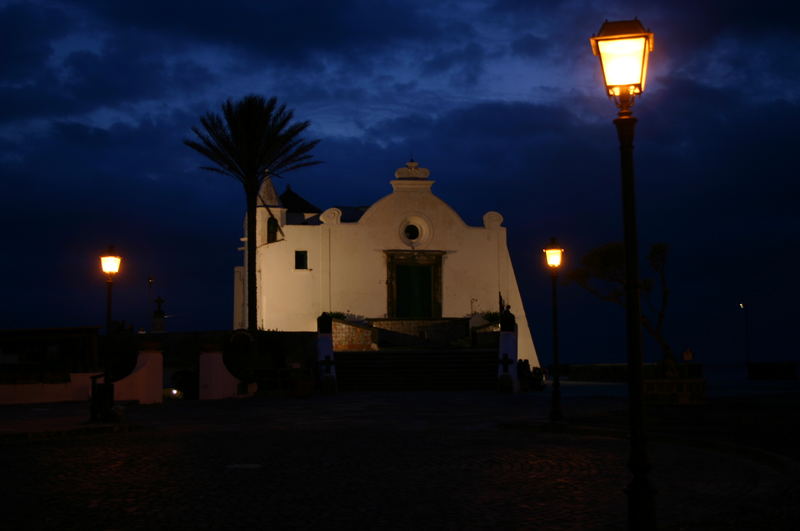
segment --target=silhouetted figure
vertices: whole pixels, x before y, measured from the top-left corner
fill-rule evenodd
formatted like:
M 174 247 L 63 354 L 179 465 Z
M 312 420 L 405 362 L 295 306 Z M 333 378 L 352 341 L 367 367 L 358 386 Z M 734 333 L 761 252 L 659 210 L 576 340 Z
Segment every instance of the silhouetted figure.
M 502 373 L 505 374 L 509 374 L 509 368 L 513 363 L 508 354 L 504 353 L 502 357 L 499 361 L 499 363 L 502 368 Z
M 537 391 L 541 391 L 545 389 L 544 382 L 544 372 L 541 367 L 536 367 L 531 370 L 531 389 Z
M 517 365 L 517 375 L 520 387 L 520 391 L 524 392 L 532 390 L 532 375 L 529 360 L 518 360 Z
M 326 355 L 323 360 L 318 362 L 320 366 L 322 366 L 325 375 L 332 375 L 332 369 L 335 363 L 331 358 L 332 357 Z
M 330 334 L 332 333 L 332 318 L 330 314 L 324 311 L 317 319 L 317 325 L 319 333 Z
M 507 305 L 501 315 L 500 323 L 501 325 L 501 331 L 506 332 L 514 332 L 516 329 L 516 324 L 515 317 L 510 311 L 510 305 Z
M 317 350 L 318 382 L 321 392 L 327 394 L 336 393 L 337 389 L 336 364 L 333 348 L 332 329 L 332 315 L 324 311 L 317 319 L 318 334 L 317 341 Z

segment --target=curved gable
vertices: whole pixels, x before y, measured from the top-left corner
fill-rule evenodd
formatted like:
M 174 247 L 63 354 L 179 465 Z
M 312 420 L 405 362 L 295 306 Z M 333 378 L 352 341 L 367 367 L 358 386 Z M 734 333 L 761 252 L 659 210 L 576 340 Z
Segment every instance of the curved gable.
M 393 192 L 374 203 L 359 220 L 358 225 L 378 231 L 388 231 L 397 235 L 398 244 L 403 243 L 417 248 L 428 247 L 443 247 L 447 240 L 442 237 L 455 231 L 459 231 L 468 227 L 459 214 L 449 205 L 430 191 L 434 181 L 428 179 L 429 171 L 424 168 L 420 168 L 416 162 L 411 161 L 403 168 L 398 169 L 395 173 L 395 180 L 391 181 Z

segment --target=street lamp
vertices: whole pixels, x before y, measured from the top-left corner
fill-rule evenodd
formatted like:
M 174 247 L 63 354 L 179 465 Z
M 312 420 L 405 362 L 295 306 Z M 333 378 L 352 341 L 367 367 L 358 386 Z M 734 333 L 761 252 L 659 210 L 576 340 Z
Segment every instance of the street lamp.
M 605 21 L 596 35 L 590 39 L 593 52 L 600 58 L 606 92 L 619 109 L 618 116 L 614 121 L 620 143 L 625 257 L 625 288 L 628 368 L 630 443 L 629 467 L 633 476 L 626 490 L 628 499 L 628 528 L 638 530 L 656 529 L 654 491 L 648 477 L 649 470 L 644 425 L 643 384 L 637 236 L 636 222 L 633 153 L 634 130 L 637 119 L 633 117 L 632 108 L 635 96 L 644 93 L 649 54 L 653 48 L 653 33 L 647 31 L 638 19 L 612 22 Z
M 92 377 L 91 412 L 91 421 L 106 421 L 112 418 L 112 409 L 114 401 L 114 386 L 112 382 L 110 354 L 111 345 L 105 340 L 104 353 L 104 383 L 100 384 L 95 381 L 98 376 Z M 111 336 L 112 296 L 113 277 L 119 272 L 122 258 L 114 252 L 113 246 L 109 246 L 108 251 L 100 256 L 100 264 L 101 270 L 106 276 L 107 293 L 106 316 L 106 335 Z
M 563 420 L 561 407 L 560 384 L 560 372 L 558 342 L 557 297 L 558 272 L 562 262 L 562 257 L 564 250 L 558 246 L 554 236 L 547 247 L 543 250 L 545 254 L 547 264 L 551 271 L 552 281 L 552 307 L 553 339 L 553 380 L 550 421 L 554 422 Z
M 112 289 L 114 276 L 119 272 L 121 261 L 121 257 L 115 253 L 112 244 L 106 253 L 100 256 L 101 271 L 106 275 L 107 293 L 106 322 L 106 333 L 111 334 L 112 298 Z

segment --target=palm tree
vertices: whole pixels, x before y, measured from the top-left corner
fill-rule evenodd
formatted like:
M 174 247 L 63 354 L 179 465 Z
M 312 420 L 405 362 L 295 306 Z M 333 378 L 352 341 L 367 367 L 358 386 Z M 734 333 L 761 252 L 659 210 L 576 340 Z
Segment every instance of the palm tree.
M 209 159 L 214 165 L 200 168 L 234 177 L 242 184 L 246 198 L 247 221 L 246 230 L 247 306 L 247 329 L 254 333 L 257 329 L 256 248 L 256 219 L 258 193 L 264 180 L 290 171 L 320 163 L 310 153 L 320 140 L 305 141 L 300 135 L 311 125 L 309 121 L 292 123 L 294 111 L 286 109 L 285 105 L 278 105 L 276 98 L 265 99 L 256 95 L 249 95 L 236 102 L 229 99 L 222 105 L 222 116 L 211 111 L 200 117 L 201 127 L 191 127 L 198 141 L 185 139 L 184 143 Z

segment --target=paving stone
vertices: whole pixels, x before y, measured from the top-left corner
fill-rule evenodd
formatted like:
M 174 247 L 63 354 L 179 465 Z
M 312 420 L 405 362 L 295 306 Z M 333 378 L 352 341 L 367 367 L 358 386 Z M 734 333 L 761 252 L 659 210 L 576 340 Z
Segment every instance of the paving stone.
M 623 400 L 565 398 L 564 407 L 575 419 L 555 427 L 544 422 L 549 402 L 544 393 L 512 396 L 489 393 L 342 394 L 305 400 L 263 399 L 130 407 L 127 415 L 139 429 L 123 431 L 79 432 L 75 436 L 32 439 L 6 439 L 0 442 L 0 498 L 5 501 L 4 529 L 240 529 L 245 527 L 279 529 L 548 529 L 559 530 L 624 529 L 627 446 Z M 729 410 L 669 410 L 652 419 L 650 455 L 661 529 L 795 529 L 800 511 L 795 455 L 772 452 L 777 448 L 765 438 L 762 447 L 738 446 L 737 428 L 713 419 L 731 419 Z

